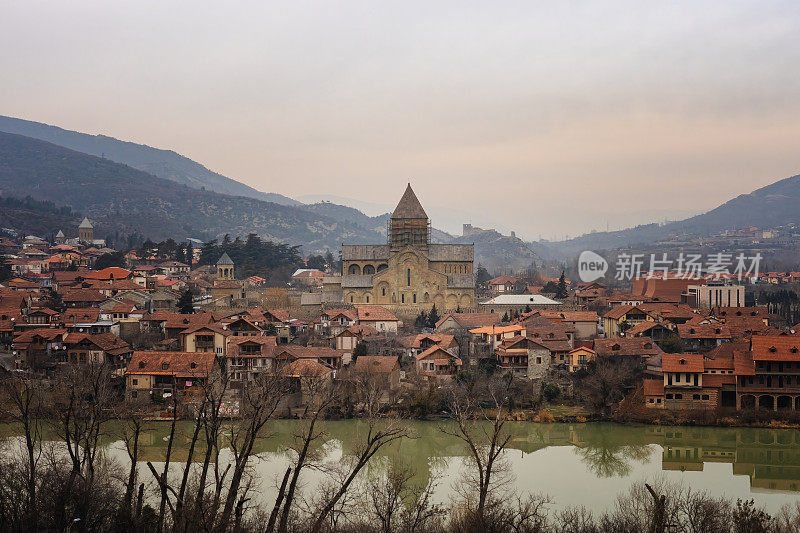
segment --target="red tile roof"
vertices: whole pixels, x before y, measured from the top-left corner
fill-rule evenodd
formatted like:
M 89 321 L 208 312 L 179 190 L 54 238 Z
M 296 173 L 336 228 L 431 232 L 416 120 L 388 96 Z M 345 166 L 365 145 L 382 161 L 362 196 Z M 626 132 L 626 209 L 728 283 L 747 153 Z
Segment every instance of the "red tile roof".
M 374 372 L 382 374 L 388 374 L 395 370 L 400 368 L 397 357 L 389 356 L 362 356 L 357 357 L 354 367 L 357 371 L 368 372 Z

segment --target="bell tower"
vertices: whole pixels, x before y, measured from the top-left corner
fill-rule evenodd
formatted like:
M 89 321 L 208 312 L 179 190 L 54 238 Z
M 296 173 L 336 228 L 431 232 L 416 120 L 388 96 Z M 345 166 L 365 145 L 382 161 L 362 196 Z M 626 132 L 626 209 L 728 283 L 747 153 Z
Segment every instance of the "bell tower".
M 405 246 L 414 246 L 427 247 L 430 242 L 430 229 L 428 217 L 409 183 L 389 222 L 388 233 L 388 243 L 393 250 Z
M 217 280 L 234 280 L 234 263 L 231 259 L 227 254 L 228 253 L 224 253 L 216 263 L 217 271 Z

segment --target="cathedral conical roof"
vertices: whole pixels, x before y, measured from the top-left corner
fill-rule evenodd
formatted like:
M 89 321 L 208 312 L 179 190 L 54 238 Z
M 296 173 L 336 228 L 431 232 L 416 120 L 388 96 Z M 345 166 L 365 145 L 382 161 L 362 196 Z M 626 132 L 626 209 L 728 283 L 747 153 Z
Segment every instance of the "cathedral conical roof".
M 224 252 L 217 262 L 216 265 L 233 265 L 234 263 L 228 255 L 228 254 Z
M 409 183 L 400 201 L 394 211 L 391 218 L 396 219 L 427 219 L 428 217 L 411 187 Z
M 89 229 L 93 228 L 93 226 L 87 217 L 85 217 L 79 226 L 79 229 Z

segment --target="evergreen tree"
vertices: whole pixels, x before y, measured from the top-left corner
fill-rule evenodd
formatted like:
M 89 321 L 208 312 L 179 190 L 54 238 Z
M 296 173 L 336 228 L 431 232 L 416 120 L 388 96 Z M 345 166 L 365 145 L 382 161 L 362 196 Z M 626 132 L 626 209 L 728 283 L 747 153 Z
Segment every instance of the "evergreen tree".
M 530 313 L 532 310 L 530 306 L 526 304 L 524 311 L 526 313 Z
M 432 329 L 436 327 L 436 323 L 439 321 L 440 317 L 437 310 L 435 302 L 427 316 L 427 326 Z
M 563 270 L 559 278 L 557 291 L 556 293 L 556 297 L 562 299 L 568 297 L 568 292 L 566 284 L 565 274 Z
M 427 314 L 424 310 L 420 312 L 420 313 L 416 318 L 414 323 L 416 327 L 420 328 L 425 327 L 428 321 Z
M 368 351 L 366 342 L 359 341 L 356 345 L 352 353 L 352 362 L 355 363 L 358 357 L 363 355 L 367 355 Z
M 189 314 L 194 313 L 193 300 L 193 295 L 191 289 L 185 289 L 181 294 L 177 304 L 178 309 L 180 313 L 185 314 Z
M 509 319 L 508 312 L 505 312 L 501 320 L 503 323 L 509 322 Z
M 10 262 L 8 258 L 4 256 L 0 256 L 0 282 L 6 281 L 12 277 L 12 270 Z
M 479 263 L 476 272 L 476 281 L 478 286 L 482 286 L 492 278 L 489 273 L 485 267 Z
M 193 255 L 194 257 L 193 247 L 191 242 L 187 242 L 186 246 L 185 255 L 185 261 L 184 261 L 187 265 L 191 267 L 193 262 Z
M 279 334 L 278 333 L 277 329 L 273 323 L 269 323 L 264 330 L 265 335 L 270 336 L 276 336 Z

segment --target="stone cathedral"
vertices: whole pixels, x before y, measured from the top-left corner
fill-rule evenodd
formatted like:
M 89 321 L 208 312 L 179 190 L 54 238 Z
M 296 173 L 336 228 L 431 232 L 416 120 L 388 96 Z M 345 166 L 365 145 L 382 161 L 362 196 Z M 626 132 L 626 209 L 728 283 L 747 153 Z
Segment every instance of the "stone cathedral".
M 354 304 L 376 304 L 385 306 L 400 312 L 414 313 L 421 309 L 429 309 L 434 303 L 439 311 L 461 309 L 466 311 L 475 307 L 475 285 L 473 269 L 474 244 L 431 244 L 429 218 L 409 184 L 392 215 L 387 228 L 387 245 L 343 245 L 341 289 L 344 302 Z

